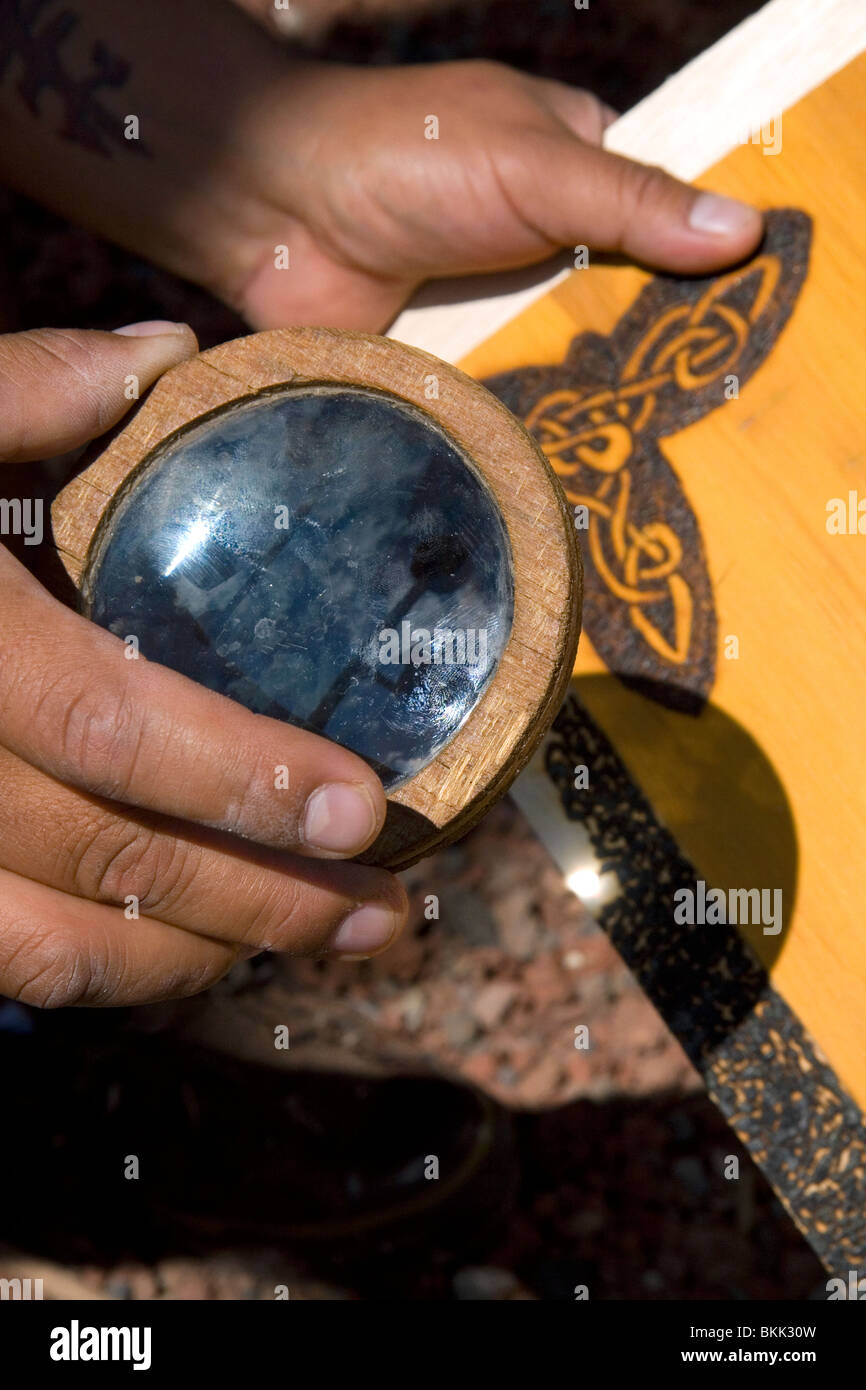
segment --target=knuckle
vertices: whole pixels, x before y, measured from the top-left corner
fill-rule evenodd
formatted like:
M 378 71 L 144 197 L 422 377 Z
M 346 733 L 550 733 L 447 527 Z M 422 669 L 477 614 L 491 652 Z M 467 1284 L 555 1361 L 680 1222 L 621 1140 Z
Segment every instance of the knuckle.
M 141 910 L 157 916 L 175 906 L 188 895 L 195 881 L 201 854 L 200 848 L 146 826 L 111 820 L 100 823 L 93 834 L 87 830 L 70 849 L 73 877 L 77 892 L 92 900 L 120 904 L 130 895 L 137 897 Z
M 49 1010 L 97 1002 L 106 985 L 107 973 L 102 963 L 96 960 L 86 946 L 67 939 L 57 930 L 35 931 L 29 922 L 22 927 L 22 943 L 4 963 L 3 975 L 10 981 L 5 987 L 13 999 L 39 1009 Z
M 632 220 L 655 211 L 668 192 L 669 180 L 665 172 L 657 166 L 624 162 L 621 171 L 621 193 L 620 204 L 627 219 Z
M 330 923 L 324 920 L 317 922 L 305 904 L 300 884 L 294 879 L 287 877 L 261 897 L 252 916 L 244 926 L 238 940 L 243 944 L 261 949 L 300 954 L 311 953 L 321 949 L 322 940 L 328 933 Z
M 148 962 L 135 962 L 123 937 L 103 930 L 83 934 L 71 925 L 37 928 L 31 918 L 4 923 L 0 944 L 3 948 L 0 963 L 0 987 L 6 996 L 38 1009 L 51 1010 L 80 1006 L 99 1007 L 121 1004 L 143 1004 L 165 999 L 189 997 L 215 984 L 230 968 L 237 956 L 231 949 L 212 946 L 192 958 L 174 962 L 163 953 Z
M 111 422 L 112 418 L 104 388 L 104 364 L 100 353 L 93 340 L 85 337 L 73 330 L 46 328 L 25 335 L 29 341 L 26 348 L 31 358 L 31 369 L 44 377 L 46 373 L 64 373 L 74 391 L 76 399 L 93 421 L 95 434 L 101 433 Z
M 50 380 L 55 395 L 63 399 L 67 408 L 91 424 L 94 435 L 101 433 L 114 419 L 96 344 L 72 330 L 56 329 L 40 329 L 0 336 L 0 418 L 2 422 L 2 456 L 15 459 L 30 435 L 30 417 L 34 392 L 44 393 L 44 382 Z
M 262 774 L 258 759 L 239 746 L 230 764 L 224 768 L 223 797 L 223 821 L 230 830 L 241 830 L 248 822 L 261 798 Z
M 76 677 L 76 685 L 70 693 L 69 682 L 62 679 L 51 683 L 38 700 L 35 712 L 37 734 L 42 733 L 47 741 L 58 740 L 60 757 L 66 768 L 90 790 L 112 799 L 123 799 L 129 790 L 139 755 L 142 738 L 142 720 L 125 684 L 119 680 L 83 686 Z
M 284 757 L 290 769 L 289 788 L 275 797 L 273 789 L 273 763 L 264 760 L 260 749 L 248 740 L 238 740 L 230 758 L 226 757 L 219 782 L 214 778 L 211 784 L 211 794 L 222 810 L 214 823 L 235 834 L 257 838 L 272 836 L 279 843 L 298 843 L 298 821 L 303 809 L 303 790 L 309 771 L 302 754 L 293 751 Z

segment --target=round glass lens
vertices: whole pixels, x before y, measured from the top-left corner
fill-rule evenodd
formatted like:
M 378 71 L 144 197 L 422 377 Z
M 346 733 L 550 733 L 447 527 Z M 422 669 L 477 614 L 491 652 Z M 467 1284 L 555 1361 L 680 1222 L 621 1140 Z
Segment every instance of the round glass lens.
M 385 394 L 359 388 L 324 386 L 281 390 L 226 409 L 157 450 L 128 481 L 104 519 L 91 550 L 82 593 L 87 616 L 124 639 L 134 635 L 142 653 L 257 711 L 317 732 L 358 752 L 391 788 L 430 762 L 464 723 L 495 670 L 510 634 L 513 614 L 512 560 L 507 533 L 491 491 L 454 442 L 424 413 Z

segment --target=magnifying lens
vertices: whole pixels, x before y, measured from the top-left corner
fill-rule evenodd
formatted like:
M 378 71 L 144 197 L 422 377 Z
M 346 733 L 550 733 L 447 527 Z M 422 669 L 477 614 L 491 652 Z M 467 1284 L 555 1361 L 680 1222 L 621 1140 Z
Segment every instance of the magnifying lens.
M 51 513 L 60 557 L 79 590 L 79 610 L 145 655 L 248 707 L 324 736 L 359 753 L 380 776 L 390 802 L 385 827 L 363 860 L 393 868 L 406 866 L 464 833 L 505 790 L 529 757 L 556 713 L 572 668 L 580 626 L 581 576 L 574 531 L 561 489 L 538 447 L 511 413 L 485 389 L 446 363 L 387 338 L 301 327 L 262 333 L 221 345 L 168 372 L 105 451 L 58 496 Z

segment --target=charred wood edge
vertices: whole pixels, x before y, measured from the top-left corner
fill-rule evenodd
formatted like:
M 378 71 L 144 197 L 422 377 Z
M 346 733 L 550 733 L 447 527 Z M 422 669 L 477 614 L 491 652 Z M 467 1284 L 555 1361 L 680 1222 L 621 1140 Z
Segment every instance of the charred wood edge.
M 620 881 L 621 893 L 597 913 L 599 922 L 704 1079 L 711 1096 L 829 1272 L 843 1278 L 866 1263 L 866 1130 L 860 1110 L 734 926 L 679 925 L 673 921 L 674 892 L 681 887 L 693 888 L 699 874 L 658 819 L 611 744 L 576 697 L 570 694 L 555 722 L 545 752 L 545 770 L 558 791 L 567 818 L 584 824 L 603 873 L 613 871 Z M 592 767 L 592 788 L 575 790 L 573 768 L 581 762 Z

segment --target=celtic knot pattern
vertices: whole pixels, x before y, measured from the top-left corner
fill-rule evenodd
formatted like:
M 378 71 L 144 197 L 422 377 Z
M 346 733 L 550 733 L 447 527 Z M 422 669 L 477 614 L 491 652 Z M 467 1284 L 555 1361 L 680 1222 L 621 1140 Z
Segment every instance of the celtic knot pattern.
M 563 366 L 526 368 L 495 377 L 484 383 L 522 417 L 554 468 L 576 513 L 587 573 L 585 623 L 591 639 L 612 670 L 666 702 L 692 707 L 710 692 L 715 670 L 715 612 L 699 527 L 679 483 L 656 442 L 733 396 L 765 357 L 791 311 L 807 267 L 810 219 L 789 209 L 768 214 L 765 242 L 759 254 L 744 266 L 716 278 L 690 281 L 658 276 L 644 290 L 607 340 L 591 333 L 575 338 Z

